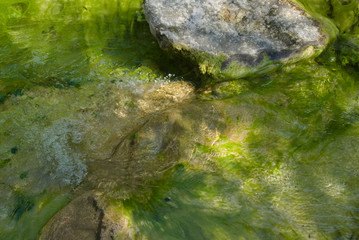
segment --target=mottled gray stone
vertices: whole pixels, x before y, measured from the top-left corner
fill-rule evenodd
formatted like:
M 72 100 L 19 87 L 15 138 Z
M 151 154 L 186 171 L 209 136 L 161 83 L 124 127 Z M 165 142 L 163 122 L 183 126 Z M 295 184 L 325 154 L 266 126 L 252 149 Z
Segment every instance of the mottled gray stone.
M 308 57 L 323 49 L 329 39 L 323 33 L 318 23 L 307 15 L 297 4 L 284 0 L 160 0 L 145 0 L 144 5 L 146 17 L 152 32 L 156 36 L 161 48 L 180 51 L 194 59 L 198 62 L 202 73 L 208 73 L 212 74 L 224 72 L 234 62 L 240 67 L 245 67 L 229 74 L 240 76 L 245 75 L 255 67 L 266 65 L 270 62 L 278 62 L 296 58 Z M 206 57 L 200 56 L 204 52 Z M 219 60 L 213 58 L 220 57 Z

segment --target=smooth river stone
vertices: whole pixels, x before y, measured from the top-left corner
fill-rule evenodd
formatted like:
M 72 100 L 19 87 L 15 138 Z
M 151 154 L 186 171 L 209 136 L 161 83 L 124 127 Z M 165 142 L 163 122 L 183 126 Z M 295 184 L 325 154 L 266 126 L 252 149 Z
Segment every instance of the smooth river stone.
M 266 71 L 285 62 L 292 62 L 318 54 L 323 50 L 328 41 L 329 37 L 323 32 L 319 23 L 311 17 L 295 3 L 283 0 L 157 0 L 145 0 L 143 5 L 145 10 L 145 14 L 152 33 L 157 39 L 161 47 L 166 50 L 181 54 L 190 59 L 199 67 L 201 73 L 223 78 L 234 78 L 243 77 L 253 73 Z

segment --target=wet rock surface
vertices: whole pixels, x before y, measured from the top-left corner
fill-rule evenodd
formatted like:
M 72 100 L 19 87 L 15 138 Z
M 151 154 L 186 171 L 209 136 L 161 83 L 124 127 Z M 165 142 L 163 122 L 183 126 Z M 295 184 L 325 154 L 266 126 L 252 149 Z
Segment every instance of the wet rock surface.
M 39 240 L 69 240 L 82 239 L 95 240 L 104 239 L 114 239 L 115 234 L 118 234 L 121 228 L 120 222 L 115 223 L 109 216 L 110 215 L 107 211 L 105 205 L 97 194 L 92 192 L 84 194 L 74 200 L 57 214 L 47 225 L 43 231 Z
M 318 23 L 307 15 L 300 7 L 289 1 L 279 0 L 258 1 L 236 0 L 195 0 L 177 1 L 155 0 L 146 0 L 144 4 L 146 17 L 152 31 L 162 48 L 178 50 L 194 59 L 198 62 L 201 72 L 212 74 L 222 73 L 240 77 L 247 74 L 250 68 L 266 65 L 271 62 L 286 61 L 293 58 L 312 55 L 319 50 L 326 44 L 327 38 L 323 33 Z M 225 72 L 235 64 L 238 69 L 230 74 Z

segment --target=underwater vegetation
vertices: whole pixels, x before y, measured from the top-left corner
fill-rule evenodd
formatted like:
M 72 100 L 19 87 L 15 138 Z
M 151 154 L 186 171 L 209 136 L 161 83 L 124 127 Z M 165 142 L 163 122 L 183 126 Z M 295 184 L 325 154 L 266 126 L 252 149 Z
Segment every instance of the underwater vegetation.
M 150 36 L 149 30 L 141 10 L 141 1 L 107 1 L 103 2 L 93 1 L 13 1 L 1 1 L 0 6 L 0 41 L 1 70 L 0 75 L 1 86 L 0 93 L 3 99 L 9 93 L 20 95 L 22 90 L 35 86 L 75 87 L 87 82 L 96 81 L 101 78 L 109 80 L 113 80 L 117 76 L 129 72 L 133 72 L 140 67 L 149 67 L 156 74 L 160 74 L 164 68 L 171 69 L 168 57 L 160 51 L 155 41 Z
M 112 219 L 120 219 L 121 227 L 114 239 L 359 239 L 359 42 L 359 3 L 355 0 L 295 0 L 309 13 L 325 25 L 332 37 L 330 43 L 319 56 L 283 66 L 266 74 L 219 83 L 208 76 L 202 76 L 190 65 L 163 52 L 151 34 L 141 8 L 142 0 L 112 0 L 104 1 L 86 0 L 1 0 L 0 6 L 0 240 L 38 239 L 46 228 L 51 229 L 51 219 L 74 199 L 94 191 L 101 196 Z

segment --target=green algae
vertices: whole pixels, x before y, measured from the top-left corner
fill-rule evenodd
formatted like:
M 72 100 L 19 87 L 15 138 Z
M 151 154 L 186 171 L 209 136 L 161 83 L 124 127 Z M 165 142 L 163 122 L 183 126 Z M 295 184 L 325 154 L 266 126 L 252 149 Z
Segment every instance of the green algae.
M 359 37 L 357 36 L 353 37 L 349 35 L 342 35 L 338 40 L 336 43 L 336 48 L 338 52 L 339 58 L 340 63 L 345 66 L 349 65 L 353 67 L 359 67 L 359 53 L 358 55 L 359 49 Z
M 133 214 L 133 219 L 136 226 L 140 228 L 142 234 L 150 239 L 162 238 L 171 239 L 260 239 L 273 237 L 275 235 L 277 239 L 288 239 L 299 236 L 292 230 L 279 232 L 275 231 L 282 223 L 278 224 L 275 229 L 270 225 L 263 224 L 271 218 L 281 219 L 280 215 L 273 212 L 265 215 L 258 214 L 255 204 L 248 203 L 244 193 L 237 192 L 240 187 L 240 182 L 226 180 L 220 174 L 192 169 L 187 166 L 179 165 L 161 189 L 155 193 L 154 199 L 147 205 L 136 208 Z M 265 226 L 259 227 L 260 223 Z M 256 224 L 251 224 L 254 220 Z M 158 229 L 158 231 L 153 231 L 153 229 Z
M 294 0 L 302 6 L 308 11 L 316 17 L 325 21 L 327 25 L 329 20 L 338 29 L 337 32 L 343 33 L 347 31 L 352 27 L 354 23 L 357 23 L 358 16 L 359 12 L 358 11 L 359 9 L 357 0 L 350 0 L 346 1 L 340 0 L 315 0 L 311 1 L 307 0 Z M 330 32 L 336 32 L 333 28 Z M 325 28 L 328 29 L 329 25 Z
M 305 239 L 309 237 L 316 239 L 354 239 L 359 236 L 357 203 L 358 185 L 358 153 L 357 149 L 358 117 L 358 69 L 355 60 L 358 54 L 355 44 L 356 35 L 342 35 L 316 59 L 286 66 L 274 73 L 264 76 L 213 85 L 201 94 L 200 98 L 209 103 L 208 110 L 220 104 L 221 114 L 217 118 L 221 119 L 225 126 L 225 130 L 217 123 L 217 131 L 221 134 L 214 137 L 208 136 L 189 127 L 195 134 L 197 140 L 192 144 L 187 136 L 188 145 L 193 144 L 193 156 L 182 157 L 186 164 L 181 164 L 169 171 L 164 180 L 150 185 L 156 186 L 151 197 L 146 204 L 127 201 L 128 207 L 134 209 L 132 213 L 133 223 L 146 238 L 155 239 L 163 237 L 167 239 Z M 203 114 L 202 118 L 209 118 L 203 112 L 195 114 L 193 110 L 186 117 L 198 120 L 197 114 Z
M 15 192 L 16 198 L 16 203 L 14 208 L 11 214 L 11 217 L 17 221 L 19 220 L 24 213 L 31 210 L 34 206 L 33 200 L 29 197 L 20 192 Z
M 160 51 L 149 31 L 140 9 L 140 1 L 109 1 L 105 4 L 97 1 L 2 1 L 0 15 L 0 104 L 0 201 L 0 239 L 37 239 L 41 229 L 53 215 L 68 203 L 72 197 L 67 194 L 81 188 L 87 165 L 93 160 L 105 160 L 118 142 L 118 136 L 126 136 L 130 147 L 148 140 L 148 146 L 163 146 L 161 151 L 140 152 L 149 165 L 154 163 L 164 165 L 154 170 L 138 171 L 139 166 L 146 167 L 145 163 L 135 163 L 123 180 L 115 174 L 108 176 L 109 182 L 99 182 L 116 187 L 99 186 L 109 197 L 119 216 L 126 216 L 128 225 L 118 238 L 127 238 L 129 230 L 133 239 L 307 239 L 358 239 L 358 180 L 359 89 L 358 80 L 359 55 L 357 1 L 297 1 L 326 25 L 333 39 L 319 57 L 278 67 L 274 72 L 218 84 L 210 80 L 203 85 L 194 101 L 177 107 L 175 112 L 157 106 L 164 98 L 149 99 L 144 96 L 159 82 L 163 83 L 173 78 L 163 78 L 176 67 L 175 61 Z M 151 131 L 121 131 L 138 124 L 143 117 L 156 113 L 158 108 L 160 116 Z M 160 129 L 166 129 L 174 122 L 175 127 L 169 133 Z M 87 177 L 93 176 L 100 170 L 97 166 Z M 202 68 L 208 73 L 214 68 L 206 67 Z M 117 194 L 125 189 L 129 194 Z M 158 140 L 166 133 L 164 141 Z M 161 134 L 150 137 L 156 131 Z
M 11 163 L 11 159 L 9 158 L 7 159 L 2 159 L 0 162 L 0 168 L 2 168 L 6 166 L 10 161 Z
M 198 80 L 192 81 L 196 83 L 197 86 L 203 87 L 221 82 L 261 76 L 277 70 L 284 65 L 289 65 L 300 61 L 314 59 L 320 55 L 325 50 L 325 45 L 320 47 L 308 46 L 302 49 L 300 53 L 295 54 L 291 57 L 282 62 L 273 60 L 265 54 L 260 62 L 253 66 L 247 66 L 233 60 L 228 66 L 224 67 L 224 64 L 228 58 L 228 56 L 222 55 L 215 55 L 199 51 L 191 50 L 187 49 L 187 47 L 180 45 L 176 45 L 169 49 L 165 49 L 180 58 L 190 62 L 195 67 L 194 71 Z M 335 39 L 336 34 L 328 33 L 327 40 L 329 42 Z
M 264 79 L 251 79 L 247 84 L 247 89 L 231 88 L 232 82 L 225 92 L 203 97 L 208 107 L 212 104 L 215 110 L 222 113 L 215 118 L 223 122 L 224 128 L 216 124 L 218 133 L 215 137 L 206 135 L 202 129 L 195 130 L 189 125 L 188 133 L 184 133 L 188 142 L 183 148 L 193 146 L 192 155 L 181 158 L 185 163 L 181 163 L 167 173 L 162 180 L 150 184 L 153 188 L 152 194 L 145 204 L 135 198 L 126 201 L 127 207 L 133 209 L 132 215 L 133 223 L 145 239 L 155 239 L 163 237 L 167 239 L 305 239 L 309 236 L 315 239 L 344 239 L 357 238 L 359 233 L 357 225 L 358 214 L 356 197 L 358 193 L 358 152 L 357 148 L 358 118 L 357 98 L 358 92 L 357 76 L 343 70 L 345 66 L 335 65 L 323 66 L 310 62 L 288 67 Z M 184 123 L 197 118 L 206 111 L 195 113 L 185 116 Z M 191 131 L 196 132 L 194 139 L 186 135 Z M 212 121 L 208 115 L 204 115 L 208 122 Z M 268 79 L 272 79 L 271 83 L 267 85 Z M 243 85 L 242 79 L 237 86 Z
M 41 228 L 47 223 L 56 212 L 63 207 L 69 202 L 69 198 L 66 194 L 60 193 L 44 193 L 37 196 L 29 196 L 22 193 L 18 193 L 17 195 L 15 208 L 11 214 L 12 218 L 10 221 L 6 221 L 6 224 L 1 224 L 1 228 L 0 235 L 1 239 L 22 239 L 27 240 L 36 239 L 40 233 Z M 14 228 L 16 225 L 21 227 Z
M 41 205 L 41 201 L 36 201 L 38 197 L 50 197 L 53 192 L 61 192 L 70 193 L 83 181 L 88 171 L 88 164 L 95 160 L 100 161 L 106 159 L 116 147 L 120 136 L 128 136 L 128 141 L 132 144 L 145 137 L 143 133 L 140 137 L 136 131 L 131 135 L 132 128 L 136 128 L 137 124 L 142 125 L 143 118 L 155 111 L 172 104 L 170 99 L 163 97 L 167 95 L 176 97 L 173 101 L 177 101 L 186 96 L 186 91 L 193 91 L 189 84 L 181 83 L 170 83 L 167 78 L 159 77 L 150 81 L 140 81 L 129 75 L 123 75 L 120 80 L 97 83 L 89 83 L 77 88 L 61 88 L 37 86 L 27 91 L 21 96 L 12 96 L 1 106 L 0 149 L 1 162 L 0 175 L 0 190 L 4 197 L 0 211 L 0 232 L 6 231 L 0 239 L 35 239 L 34 234 L 39 232 L 49 218 L 35 220 L 37 224 L 30 224 L 33 211 Z M 45 214 L 52 215 L 64 206 L 55 204 L 51 212 L 46 213 L 44 209 L 39 209 L 39 214 Z M 7 214 L 12 209 L 16 209 L 15 214 L 19 220 L 8 226 L 11 216 Z M 30 226 L 17 238 L 15 234 L 22 225 Z M 15 194 L 20 191 L 24 193 L 25 200 L 18 202 Z M 163 92 L 162 88 L 167 85 L 174 85 L 169 93 Z M 141 186 L 137 188 L 125 187 L 131 192 L 140 191 Z M 115 195 L 114 190 L 105 188 L 109 195 Z M 111 180 L 106 172 L 103 181 Z M 26 238 L 24 237 L 28 231 L 33 232 Z M 114 176 L 116 182 L 121 179 Z M 135 176 L 129 171 L 129 176 Z M 101 184 L 97 180 L 94 184 Z M 136 163 L 134 167 L 140 166 Z M 17 206 L 12 206 L 17 202 Z
M 161 51 L 152 37 L 141 12 L 141 1 L 109 1 L 105 2 L 91 1 L 65 1 L 61 0 L 53 1 L 9 1 L 1 1 L 0 53 L 0 93 L 2 97 L 12 93 L 38 85 L 47 86 L 72 87 L 100 79 L 114 79 L 126 73 L 131 73 L 136 76 L 142 76 L 143 80 L 153 79 L 149 76 L 143 77 L 144 70 L 149 67 L 156 75 L 160 75 L 169 70 L 174 70 L 172 63 L 177 63 Z

